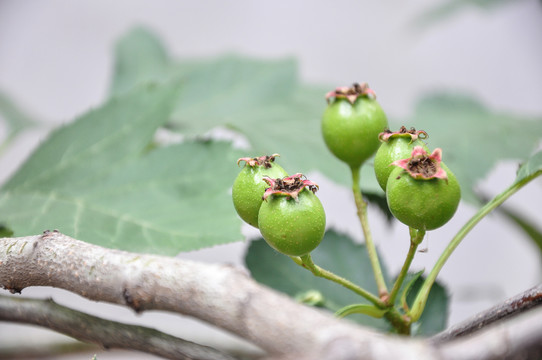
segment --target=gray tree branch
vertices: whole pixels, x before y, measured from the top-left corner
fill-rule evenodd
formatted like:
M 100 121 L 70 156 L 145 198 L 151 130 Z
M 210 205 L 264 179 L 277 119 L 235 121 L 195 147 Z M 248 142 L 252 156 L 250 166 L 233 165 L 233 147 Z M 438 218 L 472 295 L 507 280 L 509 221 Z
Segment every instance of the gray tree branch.
M 533 308 L 542 305 L 542 283 L 513 297 L 456 325 L 455 325 L 432 337 L 431 340 L 435 342 L 445 342 L 455 338 L 471 334 L 481 329 L 485 328 L 489 324 L 509 318 Z
M 235 360 L 235 358 L 212 348 L 200 345 L 171 336 L 150 328 L 124 324 L 95 317 L 57 304 L 53 300 L 20 299 L 9 296 L 0 296 L 0 320 L 43 326 L 85 342 L 96 344 L 106 349 L 115 348 L 134 350 L 149 353 L 169 359 L 190 360 Z
M 273 356 L 297 356 L 302 359 L 308 354 L 329 354 L 334 360 L 349 359 L 470 359 L 468 349 L 476 347 L 478 360 L 493 359 L 495 354 L 502 354 L 505 360 L 509 354 L 502 351 L 526 348 L 533 352 L 533 341 L 538 340 L 538 347 L 542 346 L 542 329 L 536 324 L 542 324 L 542 311 L 534 310 L 531 314 L 534 320 L 512 324 L 495 332 L 497 343 L 484 332 L 471 338 L 436 344 L 420 339 L 411 339 L 379 333 L 333 317 L 327 313 L 297 303 L 289 298 L 255 282 L 241 269 L 226 265 L 204 264 L 167 257 L 137 254 L 104 248 L 79 241 L 57 232 L 47 232 L 40 236 L 0 239 L 0 286 L 16 293 L 29 286 L 51 286 L 66 289 L 92 300 L 103 301 L 129 306 L 136 311 L 163 310 L 192 316 L 229 331 L 259 346 Z M 526 340 L 509 333 L 510 329 L 519 334 L 530 333 L 527 325 L 534 330 Z M 503 348 L 504 340 L 509 336 L 515 342 Z M 454 356 L 458 349 L 463 349 L 464 357 Z M 471 343 L 471 339 L 479 339 L 485 343 Z

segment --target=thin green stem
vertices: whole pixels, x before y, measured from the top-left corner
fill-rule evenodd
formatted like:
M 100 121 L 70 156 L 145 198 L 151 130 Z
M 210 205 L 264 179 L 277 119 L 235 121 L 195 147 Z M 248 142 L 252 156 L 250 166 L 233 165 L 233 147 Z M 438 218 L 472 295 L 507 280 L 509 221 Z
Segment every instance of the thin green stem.
M 375 305 L 378 309 L 388 310 L 384 313 L 384 317 L 391 323 L 398 333 L 408 335 L 410 332 L 410 319 L 404 316 L 394 307 L 387 304 L 379 298 L 357 285 L 333 273 L 318 266 L 314 263 L 310 254 L 299 257 L 291 256 L 290 258 L 297 264 L 309 270 L 316 276 L 321 277 L 339 284 L 365 298 Z
M 425 230 L 417 230 L 410 227 L 410 246 L 402 268 L 398 276 L 392 289 L 387 303 L 393 305 L 410 267 L 419 245 L 422 241 L 425 234 Z
M 360 187 L 360 174 L 361 166 L 351 167 L 352 177 L 352 188 L 358 215 L 364 236 L 369 258 L 372 266 L 379 294 L 382 299 L 387 296 L 388 290 L 384 278 L 382 270 L 370 230 L 367 215 L 367 204 L 363 199 Z
M 415 300 L 412 308 L 409 314 L 413 321 L 417 321 L 421 315 L 425 307 L 430 290 L 443 266 L 456 248 L 475 225 L 479 222 L 487 215 L 520 189 L 529 182 L 542 173 L 537 172 L 513 184 L 503 192 L 499 194 L 484 206 L 464 225 L 450 242 L 439 258 L 420 289 Z
M 339 284 L 348 289 L 360 295 L 368 300 L 376 306 L 381 309 L 386 308 L 386 304 L 380 299 L 368 291 L 346 279 L 320 267 L 314 263 L 310 254 L 308 254 L 298 258 L 292 257 L 295 262 L 311 271 L 315 276 L 324 278 Z

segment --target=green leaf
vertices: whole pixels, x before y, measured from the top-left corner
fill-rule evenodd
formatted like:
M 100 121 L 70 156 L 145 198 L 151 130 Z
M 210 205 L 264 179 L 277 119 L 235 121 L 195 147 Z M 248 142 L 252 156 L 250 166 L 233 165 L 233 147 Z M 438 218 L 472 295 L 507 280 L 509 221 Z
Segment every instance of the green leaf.
M 323 303 L 326 308 L 333 312 L 351 304 L 368 303 L 358 295 L 335 283 L 315 276 L 310 272 L 294 263 L 290 258 L 274 251 L 262 239 L 251 243 L 245 259 L 246 264 L 252 275 L 257 281 L 283 292 L 293 297 L 316 289 L 324 298 Z M 378 293 L 369 259 L 363 245 L 353 243 L 348 237 L 329 230 L 318 248 L 311 254 L 315 263 L 323 268 L 346 278 L 373 293 Z M 390 330 L 390 325 L 383 319 L 377 319 L 364 315 L 356 314 L 348 318 L 362 324 L 384 330 Z
M 412 334 L 418 336 L 429 336 L 437 333 L 445 329 L 447 325 L 448 314 L 449 310 L 449 297 L 445 288 L 439 282 L 435 282 L 431 288 L 426 305 L 422 314 L 418 321 L 412 324 Z M 408 286 L 410 287 L 406 300 L 410 307 L 415 299 L 417 294 L 421 287 L 425 278 L 418 273 L 416 274 L 408 274 L 405 280 L 407 284 L 414 278 L 414 283 Z
M 527 118 L 508 114 L 492 112 L 474 99 L 462 95 L 440 94 L 426 97 L 418 104 L 413 119 L 409 123 L 419 129 L 427 130 L 429 137 L 427 141 L 431 149 L 439 147 L 443 149 L 443 160 L 457 177 L 461 186 L 463 199 L 475 204 L 479 202 L 473 190 L 479 181 L 485 178 L 498 161 L 508 159 L 524 159 L 532 152 L 542 133 L 542 118 Z
M 156 75 L 155 67 L 167 68 L 167 76 L 181 80 L 182 88 L 173 118 L 168 127 L 189 137 L 201 137 L 209 131 L 218 127 L 231 129 L 245 136 L 251 147 L 246 156 L 255 156 L 277 153 L 281 154 L 281 164 L 290 173 L 319 171 L 338 183 L 350 184 L 349 167 L 334 158 L 326 148 L 320 132 L 321 117 L 326 105 L 325 94 L 332 87 L 304 86 L 298 82 L 297 64 L 293 59 L 269 60 L 257 60 L 230 55 L 212 59 L 175 62 L 171 60 L 164 60 L 162 54 L 155 59 L 153 53 L 164 54 L 165 49 L 158 39 L 140 29 L 123 38 L 118 44 L 115 79 L 113 88 L 123 88 L 147 80 L 157 81 L 165 76 L 163 72 Z M 362 176 L 362 188 L 376 192 L 380 191 L 371 167 L 365 167 Z M 138 71 L 128 71 L 134 68 Z
M 400 305 L 403 309 L 408 310 L 408 308 L 407 297 L 411 290 L 414 284 L 419 278 L 423 273 L 424 272 L 423 270 L 413 274 L 407 274 L 407 276 L 403 282 L 403 284 L 401 287 L 400 291 L 401 295 L 399 299 L 397 300 L 399 301 L 398 305 Z
M 177 97 L 177 87 L 173 85 L 161 85 L 137 89 L 110 101 L 102 107 L 85 114 L 74 122 L 54 132 L 4 186 L 0 195 L 0 216 L 18 236 L 35 234 L 47 229 L 58 229 L 67 234 L 91 243 L 134 251 L 162 253 L 172 255 L 184 251 L 240 240 L 240 223 L 232 206 L 229 189 L 238 170 L 234 163 L 239 155 L 229 144 L 212 142 L 189 142 L 148 151 L 148 146 L 157 128 L 168 120 Z
M 181 62 L 177 69 L 182 76 L 183 82 L 182 92 L 174 115 L 173 126 L 180 132 L 187 135 L 201 135 L 217 126 L 230 127 L 242 129 L 246 122 L 252 123 L 256 121 L 263 132 L 267 131 L 267 124 L 257 116 L 270 107 L 281 104 L 289 98 L 295 89 L 297 81 L 297 65 L 292 59 L 276 60 L 256 60 L 233 56 L 226 56 L 215 59 L 195 62 Z
M 39 147 L 12 178 L 4 185 L 3 190 L 13 190 L 38 189 L 42 191 L 50 191 L 60 188 L 75 193 L 95 184 L 95 178 L 100 177 L 104 170 L 118 166 L 135 157 L 140 156 L 143 150 L 150 143 L 157 128 L 168 120 L 177 91 L 176 86 L 168 85 L 166 86 L 148 86 L 137 90 L 123 97 L 114 98 L 100 108 L 89 112 L 77 119 L 75 123 L 62 127 L 52 133 L 48 140 Z
M 114 75 L 111 87 L 111 94 L 120 94 L 146 83 L 165 81 L 169 78 L 172 72 L 170 60 L 165 48 L 158 37 L 146 28 L 139 27 L 134 29 L 118 41 L 115 50 L 115 66 Z

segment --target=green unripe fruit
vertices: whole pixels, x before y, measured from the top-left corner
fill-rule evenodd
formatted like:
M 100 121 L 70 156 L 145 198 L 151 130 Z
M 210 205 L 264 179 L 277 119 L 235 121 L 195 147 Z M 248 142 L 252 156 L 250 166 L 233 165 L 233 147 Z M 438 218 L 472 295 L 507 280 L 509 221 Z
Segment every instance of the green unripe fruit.
M 417 131 L 413 128 L 408 131 L 403 125 L 398 132 L 392 132 L 386 131 L 380 134 L 378 139 L 382 142 L 376 154 L 374 160 L 374 169 L 377 180 L 381 188 L 385 191 L 388 179 L 395 167 L 391 165 L 394 161 L 406 158 L 410 156 L 415 146 L 421 146 L 428 152 L 428 148 L 422 140 L 423 139 L 427 138 L 427 133 L 421 130 Z
M 271 187 L 264 202 L 259 210 L 258 223 L 261 234 L 267 243 L 278 252 L 291 256 L 301 256 L 309 253 L 319 245 L 324 236 L 326 221 L 325 213 L 321 203 L 314 193 L 315 189 L 314 185 L 307 184 L 308 180 L 304 181 L 300 189 L 288 190 L 275 188 L 276 181 L 282 179 L 270 179 Z M 290 179 L 296 180 L 296 175 L 282 180 L 286 183 Z M 303 187 L 307 185 L 311 186 L 311 191 Z
M 366 84 L 361 85 L 355 84 L 353 88 L 339 88 L 335 91 L 328 93 L 327 99 L 333 98 L 324 113 L 321 127 L 324 140 L 328 148 L 336 157 L 354 168 L 358 167 L 375 153 L 380 144 L 378 136 L 387 126 L 387 119 L 384 112 L 374 97 L 369 97 L 369 93 L 375 95 Z
M 271 156 L 265 156 L 257 158 L 242 158 L 237 161 L 246 161 L 245 165 L 233 183 L 232 192 L 232 198 L 235 209 L 242 220 L 257 228 L 258 226 L 258 215 L 260 207 L 263 201 L 262 197 L 268 185 L 262 180 L 265 175 L 274 178 L 281 178 L 288 175 L 284 169 L 274 162 L 275 155 Z
M 421 176 L 425 170 L 418 172 L 411 170 L 419 164 L 415 158 L 414 165 L 412 161 L 406 163 L 407 169 L 397 166 L 391 173 L 388 180 L 386 190 L 387 203 L 392 214 L 401 222 L 410 227 L 420 230 L 431 230 L 441 227 L 451 219 L 456 212 L 461 196 L 460 187 L 454 174 L 439 160 L 436 169 L 432 165 L 428 167 L 428 173 L 436 171 L 425 178 Z M 421 147 L 417 147 L 425 152 Z

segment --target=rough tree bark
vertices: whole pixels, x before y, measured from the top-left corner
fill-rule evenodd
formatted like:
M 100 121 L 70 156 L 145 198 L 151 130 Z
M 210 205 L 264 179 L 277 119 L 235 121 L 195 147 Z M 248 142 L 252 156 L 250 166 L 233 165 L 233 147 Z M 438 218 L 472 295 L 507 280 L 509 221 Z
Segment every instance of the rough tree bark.
M 0 239 L 0 286 L 13 292 L 19 292 L 30 286 L 51 286 L 66 289 L 90 299 L 129 306 L 137 312 L 148 310 L 163 310 L 192 316 L 229 331 L 257 345 L 274 357 L 284 359 L 292 357 L 301 358 L 365 359 L 515 359 L 517 355 L 535 359 L 542 354 L 542 309 L 538 307 L 521 316 L 468 337 L 450 341 L 434 342 L 422 339 L 410 339 L 378 333 L 335 318 L 324 312 L 296 303 L 289 298 L 255 282 L 241 269 L 226 265 L 200 263 L 161 256 L 145 255 L 107 249 L 79 241 L 55 231 L 38 236 Z

